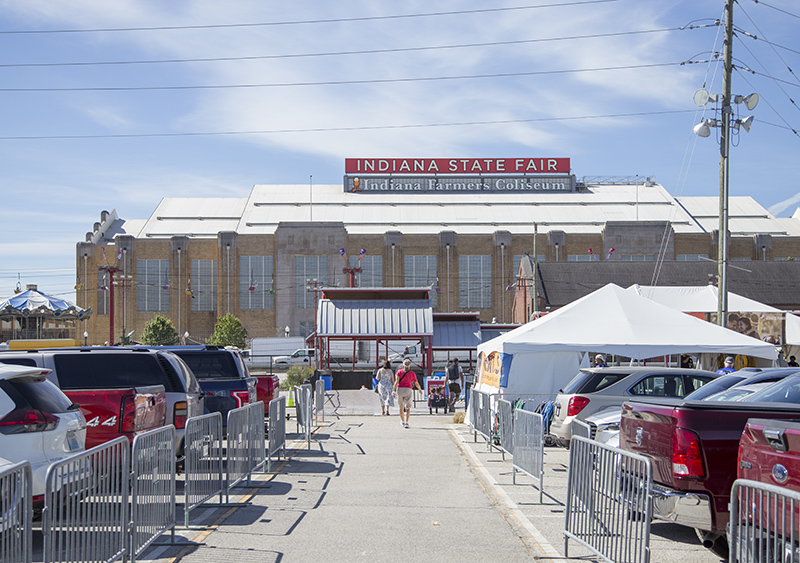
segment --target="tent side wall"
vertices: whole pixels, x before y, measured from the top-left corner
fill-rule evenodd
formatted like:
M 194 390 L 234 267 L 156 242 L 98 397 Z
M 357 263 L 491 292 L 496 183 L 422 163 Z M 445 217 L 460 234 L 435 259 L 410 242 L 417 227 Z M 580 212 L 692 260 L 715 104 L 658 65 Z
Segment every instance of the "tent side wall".
M 498 388 L 483 384 L 476 386 L 477 390 L 489 393 L 501 393 L 509 395 L 539 395 L 554 396 L 579 372 L 580 368 L 589 366 L 589 359 L 587 353 L 575 352 L 531 352 L 527 353 L 517 353 L 513 355 L 507 381 L 507 387 Z

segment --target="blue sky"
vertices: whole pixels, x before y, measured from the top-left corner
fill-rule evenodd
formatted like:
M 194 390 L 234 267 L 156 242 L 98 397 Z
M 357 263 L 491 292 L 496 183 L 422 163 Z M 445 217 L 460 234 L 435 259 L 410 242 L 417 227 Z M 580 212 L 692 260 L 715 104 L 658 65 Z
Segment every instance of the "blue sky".
M 246 197 L 254 183 L 341 183 L 346 157 L 570 157 L 576 176 L 651 176 L 675 196 L 719 195 L 719 149 L 717 132 L 702 140 L 691 132 L 703 116 L 691 99 L 697 88 L 721 92 L 721 63 L 703 63 L 722 51 L 722 28 L 712 24 L 723 17 L 724 0 L 505 0 L 488 3 L 475 0 L 266 2 L 258 0 L 194 1 L 0 0 L 0 180 L 6 204 L 0 229 L 0 296 L 10 295 L 18 281 L 69 299 L 73 298 L 75 249 L 104 209 L 116 209 L 123 219 L 147 218 L 163 197 Z M 800 199 L 800 120 L 800 79 L 788 69 L 800 68 L 800 6 L 792 0 L 740 0 L 733 11 L 735 24 L 733 93 L 759 92 L 761 103 L 751 112 L 755 118 L 751 131 L 733 138 L 730 195 L 750 195 L 777 216 L 792 215 Z M 714 117 L 712 103 L 704 117 Z

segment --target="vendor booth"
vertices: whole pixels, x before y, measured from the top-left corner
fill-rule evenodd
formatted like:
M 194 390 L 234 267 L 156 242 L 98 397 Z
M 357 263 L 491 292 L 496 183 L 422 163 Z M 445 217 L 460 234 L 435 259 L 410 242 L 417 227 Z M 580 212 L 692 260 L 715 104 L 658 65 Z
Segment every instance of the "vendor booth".
M 701 359 L 701 367 L 709 364 L 719 354 L 740 354 L 757 358 L 764 366 L 772 365 L 779 353 L 774 345 L 718 326 L 660 304 L 613 284 L 608 285 L 551 313 L 479 346 L 476 390 L 490 393 L 525 394 L 555 394 L 583 367 L 590 366 L 590 355 L 601 353 L 639 360 L 681 354 L 692 354 Z

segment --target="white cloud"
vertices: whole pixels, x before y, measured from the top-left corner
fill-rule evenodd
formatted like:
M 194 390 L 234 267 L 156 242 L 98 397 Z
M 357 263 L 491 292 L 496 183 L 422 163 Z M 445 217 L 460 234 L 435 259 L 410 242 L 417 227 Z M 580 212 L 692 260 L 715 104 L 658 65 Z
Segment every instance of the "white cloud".
M 775 204 L 769 207 L 768 210 L 773 216 L 779 216 L 785 212 L 786 210 L 794 207 L 800 204 L 800 193 L 797 193 L 789 198 Z M 786 214 L 787 217 L 790 214 Z

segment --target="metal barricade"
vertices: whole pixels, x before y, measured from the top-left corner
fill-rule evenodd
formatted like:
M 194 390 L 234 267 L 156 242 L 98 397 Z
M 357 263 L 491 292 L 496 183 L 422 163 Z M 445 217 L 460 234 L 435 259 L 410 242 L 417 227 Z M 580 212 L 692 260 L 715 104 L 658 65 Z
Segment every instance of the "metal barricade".
M 470 423 L 473 428 L 474 435 L 474 440 L 477 441 L 477 434 L 481 434 L 490 444 L 492 435 L 491 424 L 491 412 L 489 395 L 480 391 L 472 390 L 471 415 Z
M 32 559 L 32 474 L 29 462 L 22 462 L 11 466 L 0 472 L 0 563 L 30 563 Z
M 501 450 L 509 455 L 513 456 L 514 447 L 513 440 L 514 429 L 513 424 L 513 415 L 514 409 L 511 402 L 504 399 L 497 400 L 497 414 L 498 426 L 496 435 L 499 437 L 499 442 Z
M 313 417 L 312 408 L 312 393 L 310 384 L 304 384 L 299 387 L 294 387 L 294 397 L 296 412 L 297 432 L 300 433 L 301 429 L 310 448 L 312 428 L 311 421 Z
M 185 527 L 189 528 L 189 521 L 190 511 L 218 494 L 220 495 L 220 503 L 223 504 L 226 491 L 224 480 L 222 452 L 222 418 L 220 412 L 215 412 L 200 416 L 189 418 L 186 423 L 185 436 L 185 498 L 184 505 Z
M 540 505 L 543 501 L 544 451 L 544 425 L 542 415 L 521 409 L 515 409 L 513 413 L 514 424 L 513 443 L 512 482 L 516 485 L 516 472 L 520 471 L 533 478 L 540 493 Z
M 286 439 L 286 396 L 281 396 L 270 401 L 269 408 L 268 437 L 267 462 L 267 471 L 271 472 L 272 457 L 277 456 L 279 460 L 282 452 L 285 457 Z
M 593 439 L 591 428 L 588 424 L 582 421 L 576 419 L 572 419 L 571 425 L 572 437 L 582 437 L 588 439 Z
M 317 423 L 324 423 L 324 413 L 325 391 L 324 381 L 320 379 L 316 383 L 314 390 L 314 418 Z
M 652 470 L 651 461 L 644 457 L 581 437 L 571 439 L 564 542 L 565 556 L 568 557 L 568 543 L 571 538 L 606 560 L 621 563 L 647 563 L 650 556 L 650 526 L 652 511 Z
M 265 441 L 264 418 L 264 402 L 258 402 L 228 411 L 227 419 L 226 463 L 228 491 L 246 479 L 249 485 L 252 473 L 264 465 L 266 448 Z
M 48 468 L 46 478 L 45 501 L 42 524 L 44 563 L 81 561 L 86 562 L 112 562 L 126 557 L 129 543 L 128 526 L 129 460 L 130 446 L 127 438 L 121 437 L 55 463 Z
M 134 438 L 131 450 L 131 479 L 130 558 L 132 562 L 164 532 L 171 530 L 174 542 L 174 532 L 176 524 L 175 508 L 176 502 L 176 482 L 175 427 L 170 425 L 138 435 Z
M 733 485 L 731 495 L 731 512 L 729 528 L 730 563 L 800 562 L 800 492 L 773 485 L 738 478 Z

